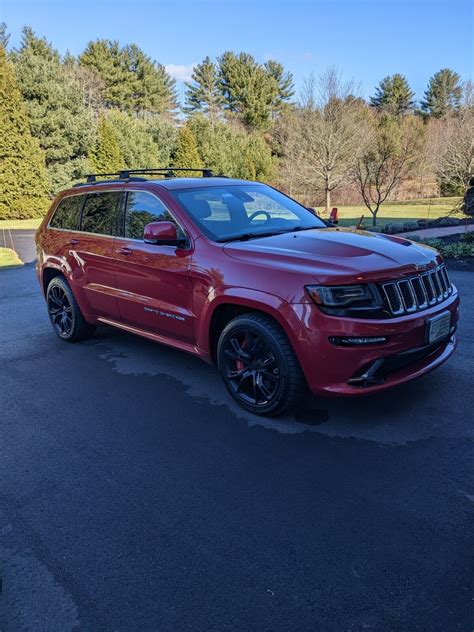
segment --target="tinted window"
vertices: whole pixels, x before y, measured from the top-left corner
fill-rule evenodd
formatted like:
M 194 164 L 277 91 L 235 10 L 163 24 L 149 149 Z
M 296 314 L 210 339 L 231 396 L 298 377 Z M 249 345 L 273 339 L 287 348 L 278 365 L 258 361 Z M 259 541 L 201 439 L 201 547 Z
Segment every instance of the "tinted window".
M 116 230 L 118 203 L 120 198 L 120 192 L 106 192 L 88 195 L 82 213 L 82 231 L 107 235 L 116 235 Z
M 137 192 L 129 191 L 127 198 L 127 204 L 125 216 L 125 237 L 136 239 L 143 239 L 144 228 L 148 223 L 159 221 L 171 221 L 176 224 L 174 219 L 160 200 L 155 196 L 149 193 L 143 192 Z
M 62 200 L 59 204 L 50 222 L 51 227 L 69 230 L 78 230 L 80 223 L 80 215 L 82 204 L 84 200 L 84 196 L 78 194 L 77 196 L 67 197 Z

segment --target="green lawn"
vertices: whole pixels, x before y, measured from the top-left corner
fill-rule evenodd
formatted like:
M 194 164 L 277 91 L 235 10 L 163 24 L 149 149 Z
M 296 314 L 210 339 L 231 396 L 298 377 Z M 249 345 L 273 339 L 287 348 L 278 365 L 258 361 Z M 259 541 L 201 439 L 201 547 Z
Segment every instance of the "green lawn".
M 38 228 L 43 218 L 35 218 L 37 219 L 17 220 L 0 220 L 0 229 L 34 229 Z
M 419 199 L 410 201 L 396 202 L 387 202 L 381 208 L 377 217 L 377 224 L 381 225 L 393 222 L 401 222 L 409 220 L 426 219 L 435 219 L 439 217 L 448 215 L 459 202 L 461 198 L 455 197 L 443 198 Z M 355 224 L 364 214 L 364 225 L 369 227 L 372 223 L 372 217 L 369 210 L 364 205 L 358 205 L 354 206 L 338 206 L 340 222 L 341 226 L 349 226 Z M 324 212 L 321 217 L 326 217 Z
M 15 251 L 7 248 L 0 248 L 0 268 L 5 267 L 15 266 L 22 265 L 22 261 L 20 260 Z

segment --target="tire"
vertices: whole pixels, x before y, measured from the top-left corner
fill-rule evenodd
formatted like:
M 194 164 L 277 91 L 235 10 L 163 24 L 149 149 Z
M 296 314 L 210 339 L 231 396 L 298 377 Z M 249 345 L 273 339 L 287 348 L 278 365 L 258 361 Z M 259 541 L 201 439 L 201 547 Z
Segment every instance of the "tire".
M 263 314 L 249 313 L 236 317 L 226 325 L 219 338 L 217 350 L 218 369 L 231 396 L 245 409 L 257 415 L 276 416 L 286 410 L 294 408 L 304 393 L 306 385 L 304 377 L 292 347 L 285 333 L 273 319 Z
M 57 276 L 52 279 L 48 286 L 46 294 L 46 300 L 49 317 L 54 330 L 58 337 L 68 342 L 76 342 L 91 337 L 95 331 L 95 327 L 86 322 L 81 312 L 71 289 L 65 278 L 61 276 Z

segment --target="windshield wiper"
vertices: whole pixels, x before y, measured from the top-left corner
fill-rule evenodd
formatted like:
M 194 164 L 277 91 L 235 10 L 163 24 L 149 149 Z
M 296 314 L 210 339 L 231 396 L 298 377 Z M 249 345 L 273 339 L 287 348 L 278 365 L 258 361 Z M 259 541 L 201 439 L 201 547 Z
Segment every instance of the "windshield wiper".
M 273 231 L 271 232 L 256 232 L 252 233 L 250 232 L 239 235 L 231 236 L 218 239 L 216 241 L 220 243 L 228 242 L 233 241 L 245 241 L 256 238 L 273 236 L 276 235 L 281 234 L 289 231 Z
M 274 236 L 294 232 L 306 230 L 311 230 L 319 228 L 323 228 L 326 226 L 320 227 L 316 226 L 312 227 L 300 227 L 295 227 L 277 231 L 259 232 L 252 232 L 244 233 L 240 235 L 231 236 L 218 239 L 216 241 L 220 243 L 228 242 L 233 241 L 245 241 L 256 238 Z

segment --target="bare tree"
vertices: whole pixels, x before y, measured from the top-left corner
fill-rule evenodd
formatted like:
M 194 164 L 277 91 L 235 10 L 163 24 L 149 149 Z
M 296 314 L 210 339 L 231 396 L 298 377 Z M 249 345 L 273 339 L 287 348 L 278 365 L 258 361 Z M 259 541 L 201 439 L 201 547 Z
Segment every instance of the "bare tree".
M 372 215 L 374 227 L 376 225 L 377 215 L 382 204 L 393 194 L 396 189 L 413 171 L 423 143 L 423 125 L 419 118 L 412 116 L 407 116 L 401 119 L 386 115 L 375 115 L 373 122 L 373 140 L 367 146 L 356 162 L 354 170 L 354 180 L 366 206 Z
M 347 179 L 355 162 L 363 150 L 367 138 L 365 120 L 366 114 L 360 100 L 355 97 L 356 87 L 352 82 L 344 82 L 338 72 L 332 68 L 316 79 L 312 76 L 306 79 L 300 99 L 299 105 L 287 121 L 287 135 L 283 150 L 282 171 L 298 183 L 298 187 L 312 194 L 323 193 L 325 198 L 326 211 L 329 212 L 331 207 L 331 193 Z
M 431 142 L 431 151 L 434 161 L 434 165 L 439 181 L 443 182 L 452 190 L 464 194 L 468 187 L 470 178 L 474 175 L 474 95 L 472 83 L 467 82 L 464 88 L 464 97 L 462 105 L 458 113 L 432 123 L 430 138 Z
M 76 83 L 81 93 L 84 106 L 97 116 L 101 110 L 105 108 L 105 102 L 104 95 L 105 85 L 104 81 L 96 71 L 91 68 L 79 65 L 74 57 L 68 54 L 64 60 L 64 67 L 66 74 L 72 78 Z

